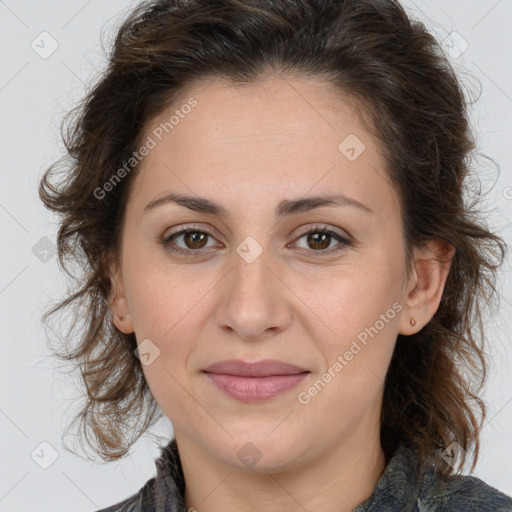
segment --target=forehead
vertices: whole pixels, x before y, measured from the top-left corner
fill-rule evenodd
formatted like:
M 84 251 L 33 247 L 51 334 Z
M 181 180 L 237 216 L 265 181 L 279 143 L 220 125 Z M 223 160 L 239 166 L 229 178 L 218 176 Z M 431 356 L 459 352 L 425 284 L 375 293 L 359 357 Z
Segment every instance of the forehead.
M 208 197 L 215 190 L 217 197 L 228 197 L 234 194 L 245 198 L 258 197 L 277 203 L 284 197 L 296 197 L 312 192 L 327 194 L 337 191 L 373 204 L 377 209 L 391 207 L 397 202 L 397 196 L 389 181 L 376 140 L 363 129 L 350 100 L 323 80 L 281 76 L 267 78 L 248 85 L 237 85 L 223 81 L 198 82 L 184 89 L 171 106 L 150 121 L 144 130 L 142 140 L 152 138 L 155 145 L 144 158 L 136 179 L 138 194 L 146 203 L 169 189 Z

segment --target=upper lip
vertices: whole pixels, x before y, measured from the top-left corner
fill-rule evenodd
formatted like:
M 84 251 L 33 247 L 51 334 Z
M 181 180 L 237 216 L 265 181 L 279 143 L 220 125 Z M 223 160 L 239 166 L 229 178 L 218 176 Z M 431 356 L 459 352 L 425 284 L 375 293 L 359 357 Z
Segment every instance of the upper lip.
M 276 360 L 269 359 L 256 362 L 248 362 L 241 360 L 232 359 L 218 362 L 209 366 L 203 370 L 203 372 L 248 377 L 262 377 L 278 375 L 290 375 L 308 372 L 308 370 L 295 365 Z

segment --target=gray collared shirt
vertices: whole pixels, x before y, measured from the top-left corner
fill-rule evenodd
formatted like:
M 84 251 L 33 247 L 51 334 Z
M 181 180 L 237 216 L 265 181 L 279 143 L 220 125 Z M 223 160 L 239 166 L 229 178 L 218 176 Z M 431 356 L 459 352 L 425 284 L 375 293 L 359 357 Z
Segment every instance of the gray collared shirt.
M 443 480 L 432 468 L 421 474 L 417 469 L 418 458 L 414 452 L 401 444 L 394 453 L 379 480 L 371 496 L 355 508 L 354 512 L 512 512 L 512 499 L 474 476 L 455 475 Z M 96 512 L 188 512 L 184 503 L 184 477 L 175 438 L 169 444 L 161 449 L 161 454 L 156 462 L 157 474 L 152 478 L 135 494 L 116 504 Z

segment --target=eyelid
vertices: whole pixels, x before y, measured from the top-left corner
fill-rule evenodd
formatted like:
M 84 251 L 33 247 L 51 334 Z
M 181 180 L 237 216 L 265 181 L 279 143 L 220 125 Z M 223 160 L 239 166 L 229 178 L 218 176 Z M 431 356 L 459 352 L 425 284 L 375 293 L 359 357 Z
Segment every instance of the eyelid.
M 339 236 L 348 240 L 350 240 L 353 238 L 345 231 L 340 233 L 338 229 L 325 224 L 315 224 L 306 226 L 297 233 L 296 237 L 300 237 L 311 232 L 315 230 L 322 231 L 328 231 L 336 233 Z M 199 232 L 205 232 L 215 238 L 214 230 L 207 226 L 200 226 L 195 224 L 189 225 L 183 224 L 170 233 L 164 232 L 163 238 L 168 238 L 175 234 L 182 233 L 187 231 L 196 230 Z
M 321 224 L 315 224 L 307 226 L 300 230 L 296 237 L 300 237 L 313 231 L 321 231 L 330 232 L 348 240 L 352 238 L 346 231 L 340 232 L 339 228 L 332 227 L 328 225 L 320 223 Z
M 166 230 L 162 236 L 162 238 L 168 238 L 176 234 L 182 234 L 185 232 L 195 230 L 199 232 L 204 232 L 214 237 L 213 229 L 207 226 L 202 226 L 194 224 L 183 224 L 169 233 L 168 234 Z

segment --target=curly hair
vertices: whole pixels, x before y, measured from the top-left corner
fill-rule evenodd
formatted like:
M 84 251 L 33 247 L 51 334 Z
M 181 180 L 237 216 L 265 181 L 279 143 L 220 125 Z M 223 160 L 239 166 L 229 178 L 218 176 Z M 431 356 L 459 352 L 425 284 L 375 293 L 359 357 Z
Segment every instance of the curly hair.
M 441 46 L 420 21 L 411 19 L 396 0 L 151 0 L 139 3 L 122 21 L 109 53 L 106 67 L 84 98 L 65 116 L 60 130 L 68 153 L 46 170 L 39 185 L 39 196 L 47 208 L 61 215 L 57 239 L 59 265 L 76 281 L 76 290 L 45 313 L 44 321 L 59 310 L 72 311 L 74 318 L 66 337 L 74 343 L 54 353 L 78 368 L 88 396 L 73 424 L 80 419 L 80 434 L 105 462 L 123 457 L 138 438 L 162 416 L 142 372 L 134 333 L 126 335 L 115 328 L 110 309 L 113 289 L 109 265 L 119 254 L 119 240 L 131 183 L 137 171 L 137 163 L 120 178 L 113 173 L 133 158 L 148 122 L 171 105 L 182 89 L 196 81 L 218 78 L 239 85 L 254 83 L 266 73 L 321 77 L 350 99 L 363 126 L 378 140 L 389 178 L 399 193 L 407 267 L 410 276 L 413 249 L 435 239 L 445 240 L 456 249 L 438 310 L 428 324 L 412 336 L 398 336 L 386 378 L 381 415 L 381 442 L 387 458 L 399 443 L 405 443 L 446 476 L 454 471 L 439 455 L 454 441 L 464 448 L 458 460 L 458 471 L 465 465 L 467 451 L 473 448 L 473 470 L 478 459 L 480 433 L 487 409 L 480 395 L 486 378 L 487 356 L 484 347 L 483 310 L 496 296 L 496 274 L 508 251 L 503 239 L 489 230 L 480 214 L 482 193 L 469 188 L 475 139 L 471 132 L 465 91 Z M 108 194 L 102 188 L 110 180 Z M 69 270 L 77 264 L 77 276 Z

